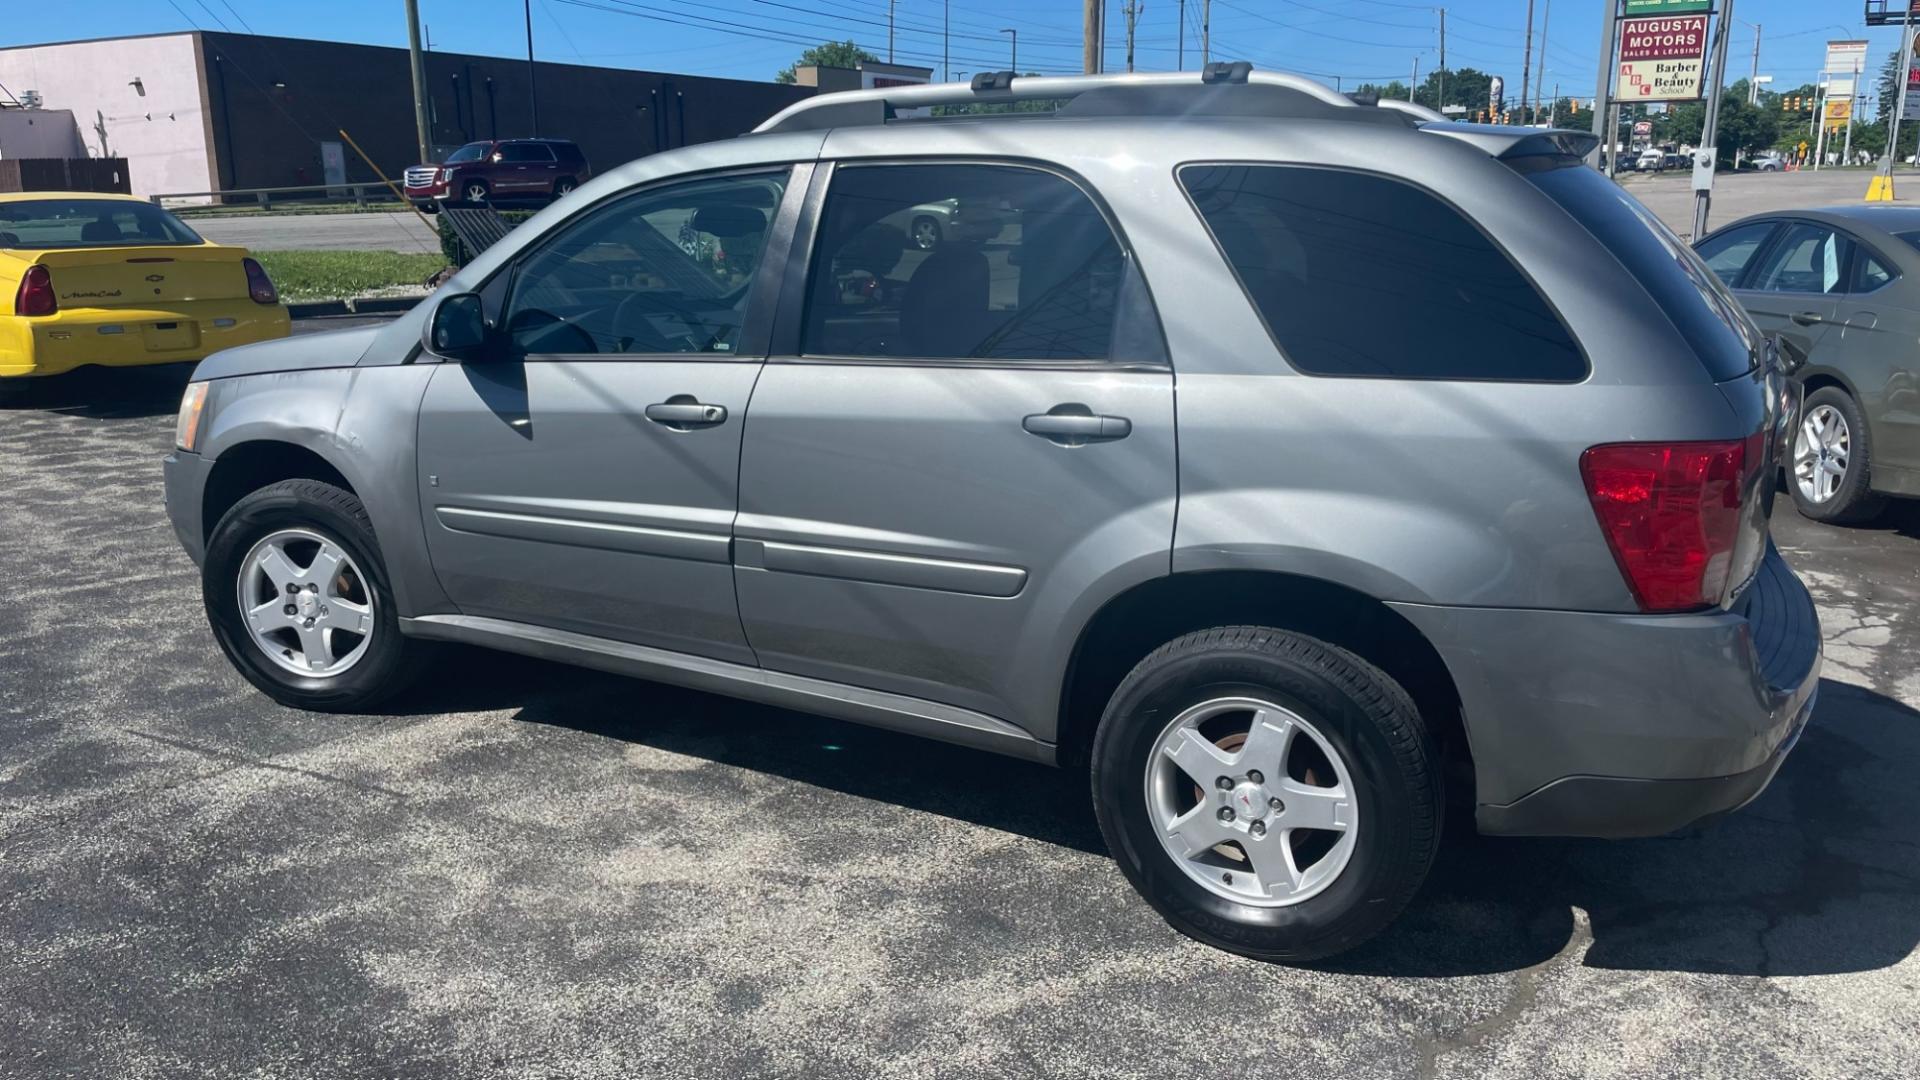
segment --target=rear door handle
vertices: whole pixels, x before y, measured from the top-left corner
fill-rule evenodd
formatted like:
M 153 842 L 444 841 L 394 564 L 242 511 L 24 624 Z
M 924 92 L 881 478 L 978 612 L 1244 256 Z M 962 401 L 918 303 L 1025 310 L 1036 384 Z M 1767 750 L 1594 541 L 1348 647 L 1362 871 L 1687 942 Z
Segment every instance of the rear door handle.
M 690 430 L 696 428 L 716 426 L 725 422 L 728 410 L 722 405 L 705 404 L 683 396 L 677 396 L 675 400 L 647 405 L 643 413 L 648 420 L 676 430 Z
M 1824 322 L 1823 316 L 1815 312 L 1801 312 L 1789 316 L 1794 323 L 1803 326 L 1810 326 Z
M 1125 438 L 1131 433 L 1131 421 L 1124 417 L 1092 414 L 1085 406 L 1061 405 L 1046 413 L 1026 416 L 1021 426 L 1028 432 L 1065 446 L 1077 446 L 1096 441 L 1110 441 Z

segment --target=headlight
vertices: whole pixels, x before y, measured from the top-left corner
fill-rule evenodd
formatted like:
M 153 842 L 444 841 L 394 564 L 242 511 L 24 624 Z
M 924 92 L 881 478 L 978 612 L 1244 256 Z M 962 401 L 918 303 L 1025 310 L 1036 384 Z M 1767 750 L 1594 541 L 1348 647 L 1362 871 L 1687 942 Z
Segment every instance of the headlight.
M 444 182 L 450 182 L 453 177 L 453 169 L 449 168 L 445 168 L 441 170 L 441 180 Z
M 189 452 L 197 452 L 204 406 L 209 384 L 203 381 L 189 383 L 183 395 L 176 426 L 176 445 L 178 449 Z

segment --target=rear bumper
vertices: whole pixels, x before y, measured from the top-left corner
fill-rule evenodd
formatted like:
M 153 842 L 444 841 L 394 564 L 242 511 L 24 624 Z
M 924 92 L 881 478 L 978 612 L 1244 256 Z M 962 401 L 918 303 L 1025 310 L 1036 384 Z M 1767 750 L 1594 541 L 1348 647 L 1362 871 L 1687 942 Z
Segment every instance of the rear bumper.
M 1770 550 L 1755 580 L 1732 610 L 1693 615 L 1655 616 L 1393 605 L 1432 641 L 1455 679 L 1474 760 L 1478 826 L 1489 834 L 1621 837 L 1663 834 L 1743 805 L 1763 790 L 1800 734 L 1811 712 L 1820 669 L 1820 633 L 1812 599 L 1776 550 Z
M 150 308 L 75 308 L 42 318 L 0 317 L 0 377 L 56 375 L 86 365 L 120 367 L 197 361 L 219 350 L 288 336 L 291 329 L 288 309 L 282 304 L 264 305 L 242 300 L 176 302 Z

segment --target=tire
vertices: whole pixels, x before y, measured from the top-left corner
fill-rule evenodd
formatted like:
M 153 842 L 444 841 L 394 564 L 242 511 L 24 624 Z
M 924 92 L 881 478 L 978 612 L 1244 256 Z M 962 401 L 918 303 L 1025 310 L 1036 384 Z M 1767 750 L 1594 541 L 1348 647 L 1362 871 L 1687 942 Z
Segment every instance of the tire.
M 922 215 L 914 218 L 911 223 L 910 241 L 918 250 L 929 251 L 937 249 L 943 238 L 943 232 L 938 221 L 930 216 Z
M 1857 403 L 1841 388 L 1828 385 L 1808 395 L 1803 406 L 1801 423 L 1796 431 L 1788 464 L 1788 490 L 1799 512 L 1807 518 L 1829 524 L 1858 524 L 1873 521 L 1886 507 L 1886 497 L 1871 491 L 1871 434 Z M 1816 478 L 1822 457 L 1810 437 L 1810 431 L 1827 431 L 1825 462 L 1840 461 L 1845 471 L 1824 499 Z M 1811 467 L 1815 473 L 1803 479 L 1802 469 Z M 1836 430 L 1831 423 L 1836 420 L 1842 426 Z
M 1095 735 L 1091 774 L 1096 815 L 1109 848 L 1130 882 L 1175 929 L 1205 944 L 1264 961 L 1307 962 L 1342 953 L 1374 936 L 1398 916 L 1418 890 L 1433 860 L 1442 826 L 1443 806 L 1438 754 L 1411 698 L 1382 671 L 1348 651 L 1300 634 L 1268 627 L 1234 626 L 1196 632 L 1165 644 L 1138 664 L 1114 692 Z M 1295 733 L 1278 755 L 1226 764 L 1200 759 L 1205 768 L 1219 767 L 1223 778 L 1208 784 L 1163 749 L 1164 739 L 1224 703 L 1227 710 L 1202 723 L 1203 738 L 1231 747 L 1232 734 L 1217 738 L 1213 724 L 1237 727 L 1236 701 L 1258 703 L 1269 718 L 1287 714 Z M 1191 845 L 1189 857 L 1177 859 L 1156 818 L 1168 797 L 1195 803 L 1180 819 L 1205 828 L 1202 836 L 1236 835 L 1239 864 L 1223 846 Z M 1259 866 L 1274 864 L 1282 843 L 1294 853 L 1279 866 L 1299 865 L 1300 889 L 1290 897 L 1259 896 Z M 1340 819 L 1342 797 L 1347 828 L 1336 832 L 1285 828 L 1290 815 L 1334 808 L 1328 820 Z M 1316 755 L 1340 782 L 1338 790 L 1319 783 L 1312 760 Z M 1232 824 L 1210 825 L 1244 801 Z M 1255 777 L 1263 760 L 1283 775 Z M 1314 862 L 1315 845 L 1330 838 L 1332 846 Z M 1257 809 L 1262 790 L 1271 809 Z
M 0 407 L 17 407 L 26 405 L 35 390 L 36 380 L 30 376 L 0 378 Z
M 298 479 L 278 482 L 245 496 L 225 514 L 212 532 L 202 570 L 203 599 L 214 636 L 231 663 L 255 686 L 282 705 L 313 711 L 348 712 L 366 709 L 405 687 L 420 666 L 424 646 L 400 634 L 396 604 L 371 523 L 362 503 L 351 493 L 321 481 Z M 287 605 L 325 621 L 353 603 L 369 609 L 363 648 L 344 670 L 322 675 L 303 674 L 299 667 L 303 636 L 292 625 L 277 627 L 277 639 L 285 644 L 279 661 L 270 656 L 242 609 L 242 584 L 252 590 L 249 606 L 271 594 L 274 602 L 280 599 L 278 588 L 257 569 L 243 579 L 243 565 L 270 538 L 291 533 L 308 534 L 347 557 L 325 585 Z M 341 653 L 348 653 L 361 635 L 335 632 L 323 634 Z M 294 566 L 300 564 L 299 544 L 285 552 Z M 341 581 L 351 581 L 352 588 L 338 589 Z
M 490 186 L 483 181 L 466 181 L 461 186 L 462 201 L 470 203 L 488 203 L 491 197 Z

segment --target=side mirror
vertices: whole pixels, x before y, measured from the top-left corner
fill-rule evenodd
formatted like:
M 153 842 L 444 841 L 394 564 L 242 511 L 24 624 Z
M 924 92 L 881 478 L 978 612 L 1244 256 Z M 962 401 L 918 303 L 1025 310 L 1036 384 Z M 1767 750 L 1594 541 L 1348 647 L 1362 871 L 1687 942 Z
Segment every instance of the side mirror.
M 488 359 L 494 351 L 495 333 L 487 323 L 483 299 L 476 293 L 459 293 L 444 298 L 437 306 L 431 318 L 427 333 L 427 346 L 433 353 L 455 361 L 468 362 Z

